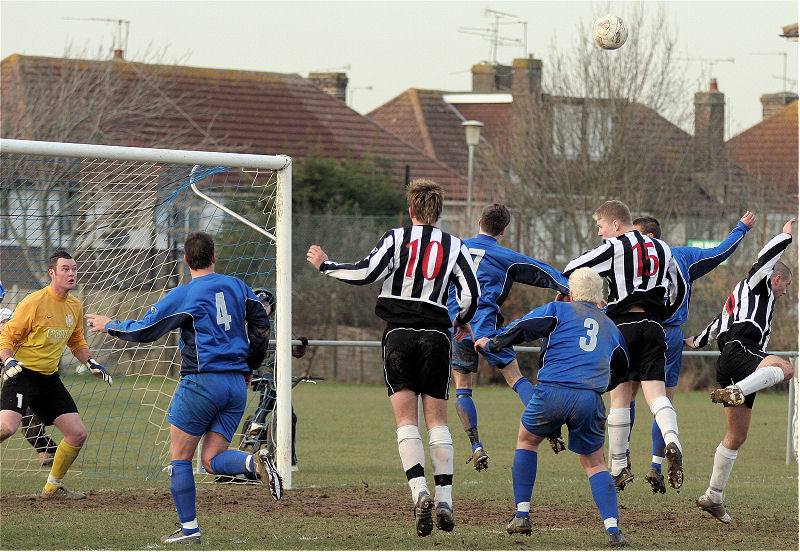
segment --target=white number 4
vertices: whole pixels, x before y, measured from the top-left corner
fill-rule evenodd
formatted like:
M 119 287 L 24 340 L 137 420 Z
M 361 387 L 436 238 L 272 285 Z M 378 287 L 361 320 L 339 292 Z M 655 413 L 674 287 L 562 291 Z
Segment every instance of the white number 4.
M 581 337 L 579 340 L 579 345 L 581 349 L 587 352 L 591 352 L 596 348 L 597 342 L 597 335 L 599 331 L 599 324 L 594 318 L 586 318 L 584 322 L 584 327 L 588 328 L 587 331 L 587 337 Z
M 218 325 L 224 324 L 224 328 L 226 331 L 230 329 L 230 324 L 232 317 L 228 313 L 223 292 L 218 292 L 215 294 L 216 304 L 216 320 Z

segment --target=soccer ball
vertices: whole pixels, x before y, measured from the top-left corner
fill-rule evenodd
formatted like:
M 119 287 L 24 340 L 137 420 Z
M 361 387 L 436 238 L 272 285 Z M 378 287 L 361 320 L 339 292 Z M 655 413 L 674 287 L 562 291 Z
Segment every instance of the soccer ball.
M 625 43 L 628 35 L 628 32 L 621 17 L 611 14 L 607 14 L 595 20 L 592 29 L 592 38 L 602 49 L 613 50 L 619 48 Z

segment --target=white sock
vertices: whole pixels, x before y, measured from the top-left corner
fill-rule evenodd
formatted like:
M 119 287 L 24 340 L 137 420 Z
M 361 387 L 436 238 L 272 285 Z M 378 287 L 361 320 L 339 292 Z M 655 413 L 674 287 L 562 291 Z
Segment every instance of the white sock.
M 610 473 L 617 476 L 627 465 L 626 451 L 628 447 L 628 437 L 630 430 L 630 407 L 624 408 L 611 408 L 607 417 L 609 449 L 609 454 L 611 458 L 611 468 Z
M 520 512 L 530 513 L 530 503 L 529 501 L 527 502 L 521 502 L 517 503 L 516 509 L 519 513 Z
M 453 463 L 454 451 L 452 443 L 452 438 L 448 427 L 444 425 L 434 427 L 429 430 L 429 447 L 431 462 L 435 483 L 435 501 L 437 504 L 442 502 L 452 506 L 452 493 Z
M 603 520 L 604 526 L 607 531 L 609 528 L 613 528 L 618 527 L 618 522 L 617 518 L 607 518 Z
M 675 443 L 679 450 L 682 450 L 679 440 L 679 436 L 677 420 L 677 415 L 669 399 L 665 395 L 655 399 L 650 406 L 650 408 L 661 431 L 665 444 Z
M 738 454 L 738 450 L 732 450 L 725 447 L 720 443 L 717 448 L 715 453 L 712 473 L 706 495 L 713 501 L 718 503 L 723 501 L 723 494 L 729 477 Z
M 254 460 L 253 455 L 249 455 L 246 460 L 245 462 L 245 466 L 248 470 L 249 472 L 254 473 L 255 471 Z
M 58 479 L 49 474 L 48 473 L 47 483 L 52 484 L 50 485 L 60 486 L 62 482 L 63 478 L 62 479 Z
M 397 428 L 397 436 L 398 448 L 403 467 L 406 473 L 414 502 L 416 503 L 420 493 L 423 491 L 428 491 L 427 483 L 424 475 L 425 455 L 420 432 L 418 427 L 413 425 L 408 425 Z
M 784 380 L 784 374 L 782 369 L 777 366 L 766 366 L 756 370 L 750 375 L 734 384 L 740 389 L 744 395 L 748 395 L 777 384 Z
M 662 457 L 657 456 L 653 455 L 651 459 L 651 463 L 659 464 L 663 464 L 664 458 Z

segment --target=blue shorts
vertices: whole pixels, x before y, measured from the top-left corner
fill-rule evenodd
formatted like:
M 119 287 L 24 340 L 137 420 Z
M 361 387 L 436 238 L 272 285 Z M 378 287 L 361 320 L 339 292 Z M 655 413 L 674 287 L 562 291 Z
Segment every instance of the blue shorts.
M 682 355 L 684 334 L 680 326 L 674 326 L 664 325 L 667 349 L 666 353 L 665 376 L 665 387 L 675 387 L 677 386 L 682 365 Z
M 227 440 L 231 441 L 246 407 L 247 391 L 244 372 L 209 372 L 188 374 L 182 377 L 168 410 L 167 421 L 190 435 L 199 436 L 209 432 L 215 432 L 224 436 Z
M 451 362 L 453 369 L 465 372 L 477 373 L 478 367 L 478 354 L 474 348 L 474 341 L 465 338 L 460 344 L 453 341 L 453 350 Z M 507 347 L 498 352 L 493 353 L 482 349 L 480 350 L 489 365 L 502 369 L 517 358 L 513 347 Z
M 522 425 L 533 434 L 544 438 L 560 436 L 561 425 L 566 424 L 569 430 L 568 449 L 578 454 L 590 454 L 602 448 L 605 440 L 606 412 L 601 394 L 593 390 L 572 388 L 551 384 L 539 384 L 534 387 L 533 395 L 521 416 Z

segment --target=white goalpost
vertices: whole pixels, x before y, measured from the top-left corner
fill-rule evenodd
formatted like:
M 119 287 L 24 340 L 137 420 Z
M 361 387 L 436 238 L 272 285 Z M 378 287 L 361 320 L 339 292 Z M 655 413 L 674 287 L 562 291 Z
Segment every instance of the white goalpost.
M 249 286 L 274 289 L 277 301 L 274 324 L 277 433 L 275 446 L 277 466 L 287 489 L 291 486 L 291 157 L 0 139 L 0 279 L 7 291 L 1 307 L 12 309 L 25 295 L 47 285 L 46 260 L 55 250 L 67 250 L 78 262 L 78 287 L 72 292 L 84 303 L 84 312 L 97 312 L 121 319 L 139 318 L 167 291 L 189 280 L 181 248 L 187 233 L 201 229 L 212 234 L 217 245 L 217 271 L 242 278 Z M 169 431 L 165 413 L 179 376 L 178 332 L 174 332 L 153 344 L 130 344 L 102 334 L 87 334 L 87 340 L 96 357 L 115 376 L 113 388 L 83 373 L 80 364 L 67 352 L 63 355 L 59 370 L 78 407 L 90 435 L 73 469 L 88 474 L 126 478 L 156 478 L 168 461 Z M 3 446 L 3 471 L 23 473 L 39 469 L 36 453 L 22 437 L 15 436 Z M 248 393 L 247 415 L 260 403 L 257 394 Z

